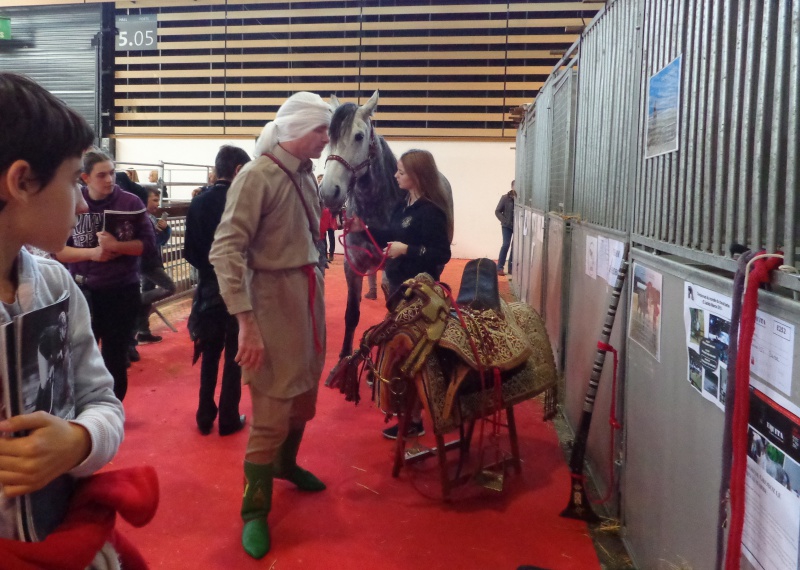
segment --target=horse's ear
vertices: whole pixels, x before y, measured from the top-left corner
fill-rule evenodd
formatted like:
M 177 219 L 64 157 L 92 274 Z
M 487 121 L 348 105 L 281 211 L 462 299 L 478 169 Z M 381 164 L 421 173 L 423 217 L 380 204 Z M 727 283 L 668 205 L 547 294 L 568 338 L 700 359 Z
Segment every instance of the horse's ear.
M 379 100 L 379 91 L 375 90 L 374 94 L 372 96 L 366 104 L 359 109 L 359 115 L 364 119 L 371 117 L 374 112 Z
M 335 111 L 341 104 L 335 94 L 331 94 L 329 101 L 329 105 L 332 111 Z

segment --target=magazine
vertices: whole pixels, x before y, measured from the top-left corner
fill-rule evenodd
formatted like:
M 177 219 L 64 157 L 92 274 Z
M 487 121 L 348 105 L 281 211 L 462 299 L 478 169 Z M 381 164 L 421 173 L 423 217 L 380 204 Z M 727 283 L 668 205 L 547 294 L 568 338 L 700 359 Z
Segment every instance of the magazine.
M 14 317 L 11 322 L 0 325 L 0 392 L 2 396 L 2 409 L 0 419 L 41 410 L 65 419 L 74 419 L 76 412 L 74 388 L 70 380 L 70 357 L 68 331 L 69 323 L 69 296 L 66 292 L 57 302 Z M 17 499 L 17 532 L 20 539 L 27 541 L 40 541 L 61 523 L 66 513 L 74 481 L 65 473 L 40 490 Z M 18 432 L 14 437 L 26 435 Z
M 125 211 L 105 210 L 103 216 L 103 230 L 114 235 L 118 241 L 129 241 L 137 239 L 137 229 L 141 219 L 146 210 L 144 208 L 137 211 Z

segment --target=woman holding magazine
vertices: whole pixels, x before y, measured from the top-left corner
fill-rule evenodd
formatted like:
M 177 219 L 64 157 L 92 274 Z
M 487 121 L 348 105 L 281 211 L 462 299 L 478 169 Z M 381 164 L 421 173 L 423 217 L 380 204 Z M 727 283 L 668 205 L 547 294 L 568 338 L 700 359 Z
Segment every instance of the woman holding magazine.
M 139 198 L 123 190 L 115 184 L 115 165 L 108 156 L 97 150 L 90 150 L 83 155 L 82 179 L 85 184 L 81 191 L 88 205 L 88 212 L 81 214 L 65 248 L 55 256 L 65 264 L 87 298 L 92 315 L 92 329 L 101 346 L 103 359 L 114 380 L 114 392 L 122 401 L 127 391 L 127 354 L 140 306 L 140 273 L 138 256 L 155 255 L 155 238 L 153 228 L 145 214 L 145 206 Z M 122 227 L 129 227 L 131 231 L 121 232 Z M 117 237 L 132 238 L 122 241 Z

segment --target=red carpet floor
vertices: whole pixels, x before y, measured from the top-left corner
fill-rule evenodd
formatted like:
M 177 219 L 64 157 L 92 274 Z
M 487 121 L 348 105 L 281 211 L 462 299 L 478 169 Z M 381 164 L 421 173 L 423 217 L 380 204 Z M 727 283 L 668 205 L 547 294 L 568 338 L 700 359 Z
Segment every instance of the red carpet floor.
M 299 461 L 325 481 L 329 490 L 318 494 L 302 494 L 284 481 L 276 481 L 270 524 L 273 540 L 272 551 L 261 561 L 252 560 L 241 550 L 239 509 L 242 490 L 242 464 L 247 435 L 246 430 L 229 437 L 201 436 L 194 423 L 200 366 L 191 367 L 191 344 L 185 329 L 185 313 L 173 317 L 177 335 L 155 321 L 153 331 L 164 336 L 162 343 L 139 347 L 142 359 L 130 369 L 130 386 L 126 400 L 126 438 L 111 468 L 151 463 L 158 471 L 162 497 L 156 519 L 140 530 L 119 522 L 126 535 L 141 549 L 152 568 L 183 569 L 409 569 L 514 569 L 523 564 L 554 570 L 600 568 L 584 523 L 558 517 L 568 498 L 568 470 L 551 423 L 542 423 L 540 402 L 528 402 L 516 408 L 523 468 L 522 475 L 507 474 L 502 493 L 469 484 L 456 490 L 450 503 L 442 503 L 436 460 L 430 459 L 402 470 L 399 479 L 390 477 L 393 444 L 380 436 L 384 417 L 369 401 L 366 386 L 362 386 L 362 403 L 357 407 L 332 390 L 321 387 L 317 417 L 308 425 Z M 341 257 L 337 257 L 326 277 L 327 321 L 329 342 L 326 372 L 335 364 L 342 339 L 345 288 Z M 360 330 L 383 319 L 384 309 L 380 302 L 363 300 Z M 464 261 L 454 260 L 448 266 L 443 279 L 457 286 Z M 241 413 L 251 413 L 248 389 L 243 390 Z M 421 442 L 434 445 L 429 434 Z

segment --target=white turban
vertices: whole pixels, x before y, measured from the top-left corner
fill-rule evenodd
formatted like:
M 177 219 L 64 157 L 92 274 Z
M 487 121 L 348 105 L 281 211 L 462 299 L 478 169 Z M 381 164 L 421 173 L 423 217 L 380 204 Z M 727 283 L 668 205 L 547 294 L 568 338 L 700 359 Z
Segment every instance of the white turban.
M 329 126 L 331 121 L 333 112 L 330 106 L 319 95 L 308 92 L 298 92 L 287 99 L 277 112 L 275 120 L 267 123 L 263 129 L 256 143 L 255 151 L 256 157 L 271 150 L 277 143 L 295 140 L 300 138 L 321 125 Z

